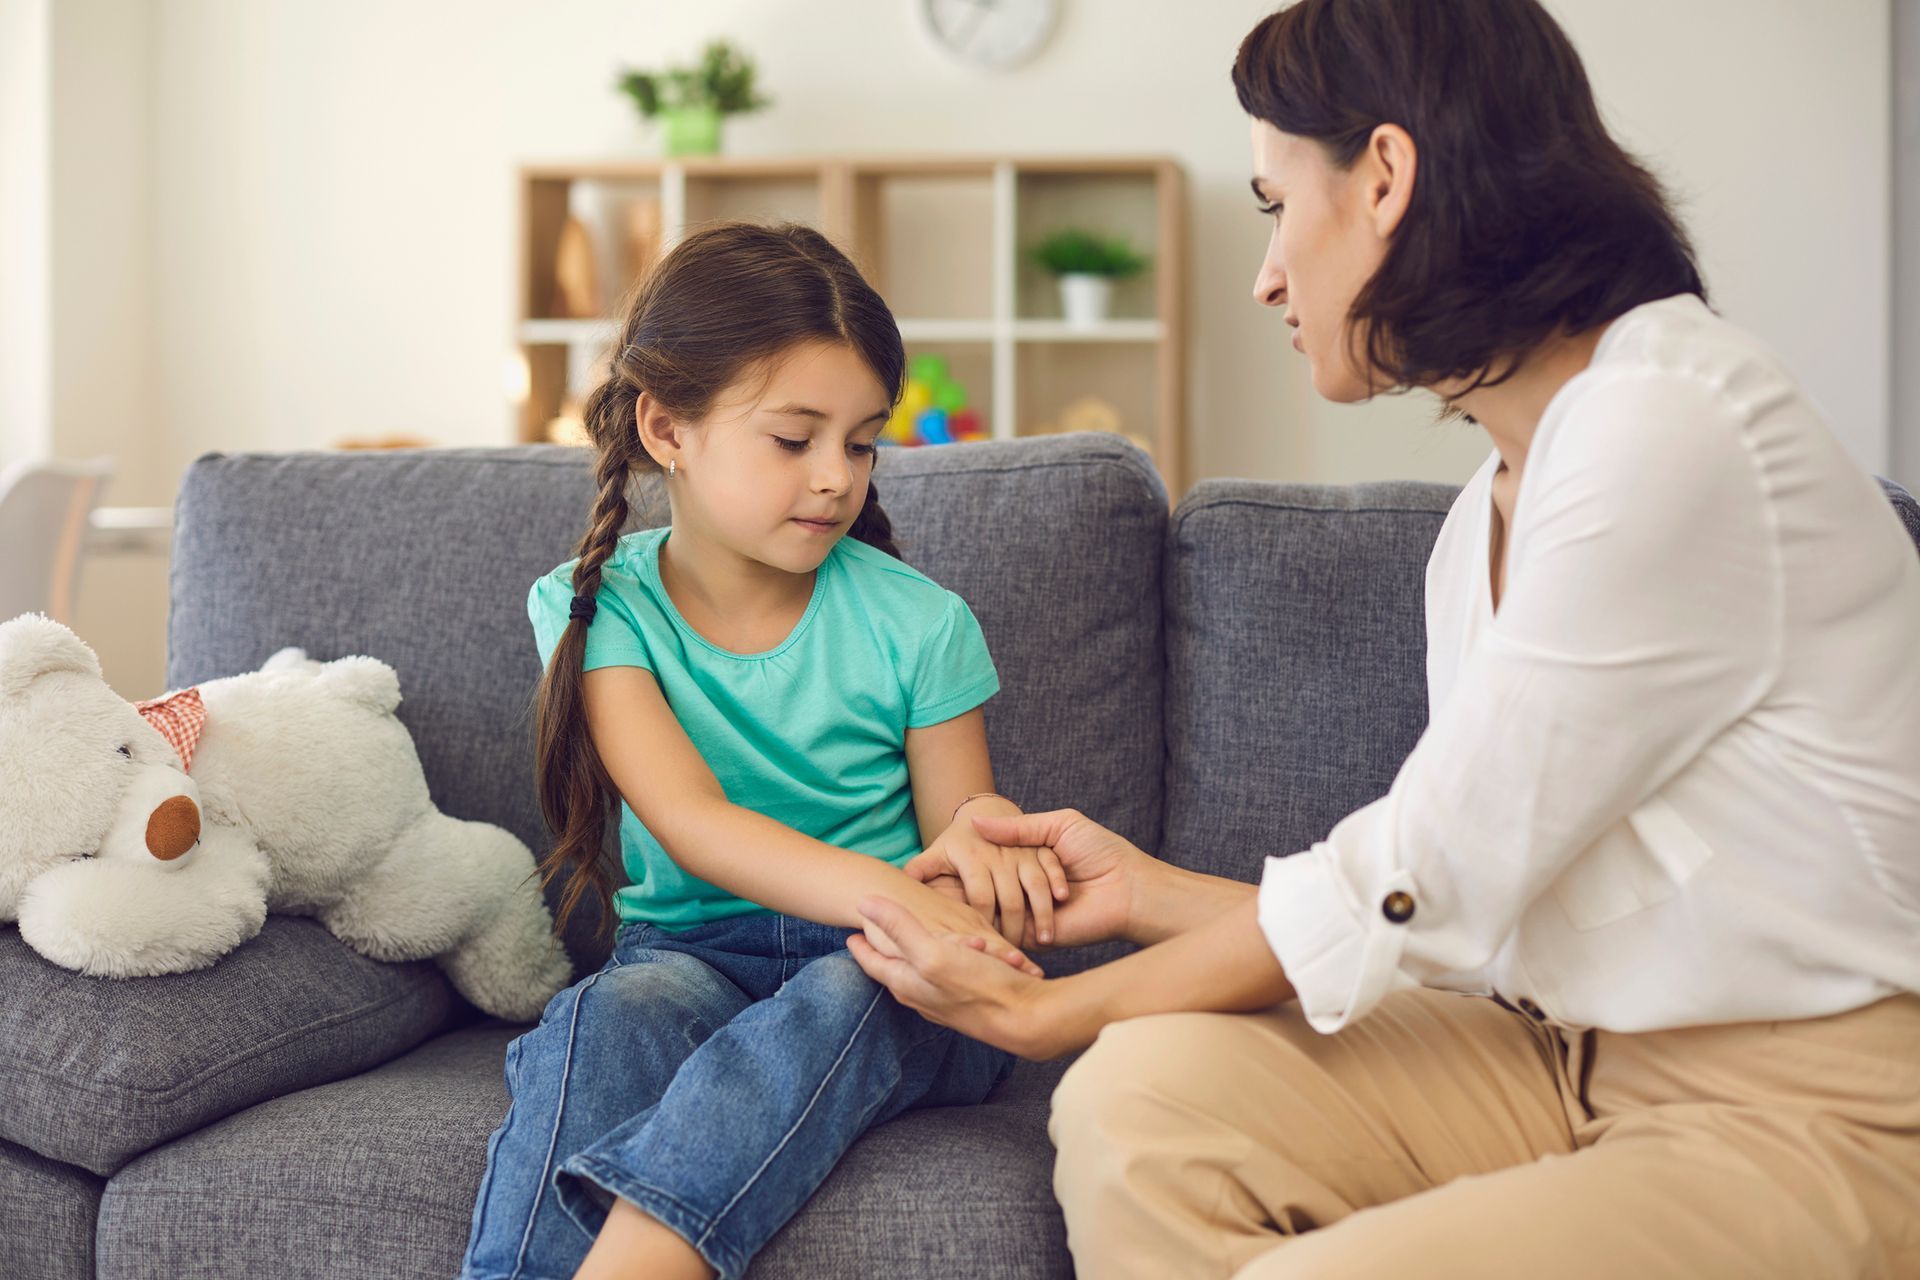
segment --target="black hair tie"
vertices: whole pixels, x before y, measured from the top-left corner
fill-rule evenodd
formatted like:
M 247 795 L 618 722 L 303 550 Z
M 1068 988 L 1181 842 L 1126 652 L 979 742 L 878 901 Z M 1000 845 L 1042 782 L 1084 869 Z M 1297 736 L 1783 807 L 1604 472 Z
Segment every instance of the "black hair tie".
M 597 608 L 597 599 L 590 597 L 575 595 L 571 600 L 569 611 L 569 619 L 585 619 L 590 626 Z

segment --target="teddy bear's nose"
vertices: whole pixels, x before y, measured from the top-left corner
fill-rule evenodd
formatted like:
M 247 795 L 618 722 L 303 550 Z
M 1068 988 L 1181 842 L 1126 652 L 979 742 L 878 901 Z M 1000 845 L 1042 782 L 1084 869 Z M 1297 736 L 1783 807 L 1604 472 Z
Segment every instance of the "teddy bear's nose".
M 188 852 L 199 841 L 201 826 L 200 813 L 195 803 L 187 796 L 175 795 L 162 802 L 150 816 L 145 835 L 146 844 L 150 852 L 159 860 L 171 860 Z

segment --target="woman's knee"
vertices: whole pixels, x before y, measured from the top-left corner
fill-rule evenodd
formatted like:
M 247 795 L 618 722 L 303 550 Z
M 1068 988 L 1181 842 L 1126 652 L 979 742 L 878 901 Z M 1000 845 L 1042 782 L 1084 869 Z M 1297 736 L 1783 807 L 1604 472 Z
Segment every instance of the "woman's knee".
M 1220 1014 L 1180 1013 L 1130 1019 L 1107 1025 L 1090 1048 L 1068 1069 L 1053 1095 L 1049 1131 L 1056 1148 L 1109 1143 L 1120 1135 L 1147 1135 L 1172 1126 L 1185 1131 L 1206 1123 L 1208 1089 L 1205 1080 L 1210 1071 L 1231 1068 L 1222 1058 Z

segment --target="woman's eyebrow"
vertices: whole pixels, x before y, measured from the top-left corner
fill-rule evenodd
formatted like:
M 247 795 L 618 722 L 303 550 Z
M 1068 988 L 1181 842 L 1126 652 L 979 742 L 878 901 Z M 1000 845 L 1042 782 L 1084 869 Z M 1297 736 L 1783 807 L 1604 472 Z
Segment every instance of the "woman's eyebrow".
M 777 414 L 807 417 L 823 421 L 830 416 L 823 411 L 798 404 L 789 404 L 768 411 Z M 884 422 L 891 414 L 891 409 L 882 409 L 869 416 L 857 425 L 864 426 L 877 421 Z

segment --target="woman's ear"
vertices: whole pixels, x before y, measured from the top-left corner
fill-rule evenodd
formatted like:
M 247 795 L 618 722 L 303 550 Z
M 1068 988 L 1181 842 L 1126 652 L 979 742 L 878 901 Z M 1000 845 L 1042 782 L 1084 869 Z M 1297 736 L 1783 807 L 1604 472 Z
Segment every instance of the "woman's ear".
M 1400 223 L 1410 203 L 1418 165 L 1417 147 L 1404 128 L 1390 123 L 1377 126 L 1372 133 L 1360 162 L 1365 166 L 1365 209 L 1376 233 L 1383 240 L 1390 238 Z

